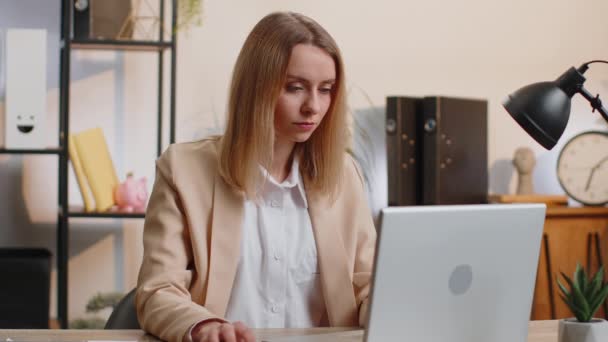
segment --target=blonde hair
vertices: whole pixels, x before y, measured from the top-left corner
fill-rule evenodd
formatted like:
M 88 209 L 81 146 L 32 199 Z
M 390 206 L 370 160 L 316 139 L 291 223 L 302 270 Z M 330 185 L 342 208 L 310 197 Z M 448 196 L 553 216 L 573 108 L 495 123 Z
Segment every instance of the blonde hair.
M 347 117 L 343 61 L 338 46 L 328 32 L 312 19 L 300 14 L 289 12 L 276 12 L 268 15 L 258 22 L 247 38 L 240 52 L 233 72 L 228 105 L 228 119 L 225 133 L 221 140 L 219 155 L 219 172 L 223 179 L 236 190 L 242 191 L 250 198 L 256 198 L 256 187 L 260 180 L 259 163 L 269 169 L 272 159 L 274 140 L 274 115 L 276 103 L 286 79 L 286 72 L 293 47 L 299 44 L 309 44 L 322 49 L 330 55 L 335 63 L 336 79 L 332 92 L 332 101 L 327 113 L 316 130 L 307 141 L 296 145 L 294 152 L 299 159 L 300 170 L 307 183 L 307 189 L 327 194 L 333 198 L 339 188 L 342 175 L 347 136 Z

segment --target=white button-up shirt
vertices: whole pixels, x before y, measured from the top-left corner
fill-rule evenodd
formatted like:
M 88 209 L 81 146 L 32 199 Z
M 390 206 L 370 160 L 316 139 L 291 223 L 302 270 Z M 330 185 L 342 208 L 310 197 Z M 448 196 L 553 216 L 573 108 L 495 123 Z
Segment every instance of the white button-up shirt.
M 225 318 L 230 321 L 241 321 L 251 328 L 283 328 L 319 326 L 326 309 L 321 289 L 316 247 L 307 205 L 307 201 L 297 160 L 294 159 L 288 178 L 279 185 L 266 170 L 261 168 L 266 180 L 260 192 L 258 201 L 245 200 L 242 230 L 241 254 L 231 295 Z

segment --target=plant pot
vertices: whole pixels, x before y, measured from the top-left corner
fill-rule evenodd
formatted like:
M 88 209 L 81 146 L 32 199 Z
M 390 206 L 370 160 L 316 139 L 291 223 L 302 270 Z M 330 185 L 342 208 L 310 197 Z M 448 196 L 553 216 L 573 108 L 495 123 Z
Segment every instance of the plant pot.
M 608 322 L 603 319 L 594 318 L 589 322 L 580 322 L 573 318 L 569 318 L 567 319 L 563 319 L 559 321 L 558 338 L 558 342 L 604 342 L 608 341 Z

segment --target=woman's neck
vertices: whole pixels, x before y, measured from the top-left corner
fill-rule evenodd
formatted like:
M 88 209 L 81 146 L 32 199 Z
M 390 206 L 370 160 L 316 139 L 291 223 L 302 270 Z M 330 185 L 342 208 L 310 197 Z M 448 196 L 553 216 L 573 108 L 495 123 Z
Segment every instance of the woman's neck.
M 291 169 L 292 157 L 292 153 L 296 143 L 291 142 L 287 143 L 281 142 L 275 142 L 274 149 L 273 158 L 270 170 L 269 171 L 271 175 L 278 183 L 282 183 L 288 176 Z

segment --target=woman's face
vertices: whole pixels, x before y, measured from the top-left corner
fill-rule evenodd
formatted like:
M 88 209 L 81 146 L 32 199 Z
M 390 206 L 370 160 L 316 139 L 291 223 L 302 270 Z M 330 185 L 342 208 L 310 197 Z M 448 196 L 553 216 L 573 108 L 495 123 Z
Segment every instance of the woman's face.
M 332 89 L 334 85 L 336 76 L 335 64 L 331 56 L 323 50 L 315 46 L 307 44 L 298 44 L 292 50 L 287 69 L 286 80 L 279 96 L 274 115 L 274 124 L 277 143 L 295 143 L 307 141 L 321 122 L 327 112 L 332 100 Z

